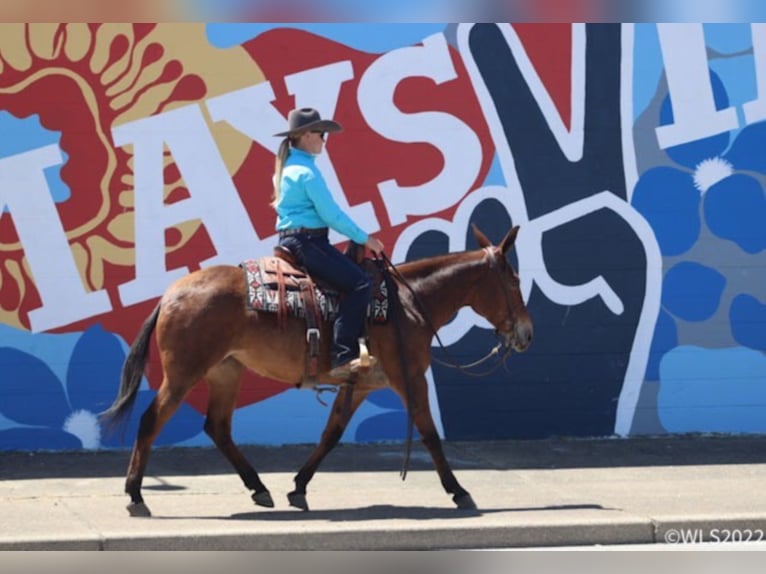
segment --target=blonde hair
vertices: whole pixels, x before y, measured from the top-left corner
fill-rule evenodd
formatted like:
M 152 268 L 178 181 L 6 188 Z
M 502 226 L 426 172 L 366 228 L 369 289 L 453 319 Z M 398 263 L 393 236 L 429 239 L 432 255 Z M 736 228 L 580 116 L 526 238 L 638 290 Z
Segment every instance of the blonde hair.
M 271 207 L 275 207 L 281 196 L 281 181 L 284 163 L 289 155 L 290 147 L 294 140 L 289 135 L 281 141 L 275 160 L 273 184 L 273 194 L 271 203 Z

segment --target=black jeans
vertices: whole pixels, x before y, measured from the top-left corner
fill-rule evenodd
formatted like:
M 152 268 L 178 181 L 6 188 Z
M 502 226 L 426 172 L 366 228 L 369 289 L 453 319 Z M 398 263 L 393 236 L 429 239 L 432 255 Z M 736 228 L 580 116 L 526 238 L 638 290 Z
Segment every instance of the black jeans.
M 371 295 L 371 285 L 369 276 L 354 262 L 329 243 L 328 236 L 299 233 L 279 238 L 279 244 L 288 248 L 297 258 L 311 276 L 329 284 L 341 293 L 339 311 L 333 326 L 333 343 L 331 353 L 331 367 L 337 366 L 359 356 L 358 338 L 363 334 L 365 318 Z

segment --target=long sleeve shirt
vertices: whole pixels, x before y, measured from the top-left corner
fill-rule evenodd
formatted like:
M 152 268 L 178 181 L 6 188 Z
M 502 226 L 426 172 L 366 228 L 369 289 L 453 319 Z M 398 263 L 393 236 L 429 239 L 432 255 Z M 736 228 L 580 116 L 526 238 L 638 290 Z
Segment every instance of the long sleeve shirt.
M 277 214 L 277 231 L 303 227 L 310 228 L 328 227 L 360 244 L 366 244 L 369 235 L 359 227 L 336 203 L 321 173 L 315 165 L 315 156 L 297 148 L 291 148 L 289 155 L 284 164 L 280 186 L 280 197 L 275 206 Z

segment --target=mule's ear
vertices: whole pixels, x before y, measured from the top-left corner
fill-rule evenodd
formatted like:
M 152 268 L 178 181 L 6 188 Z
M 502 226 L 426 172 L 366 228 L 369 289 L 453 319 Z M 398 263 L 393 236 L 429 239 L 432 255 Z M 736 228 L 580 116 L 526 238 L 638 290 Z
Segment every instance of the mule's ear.
M 492 245 L 490 241 L 478 228 L 475 223 L 472 222 L 471 225 L 473 233 L 478 242 L 479 246 L 482 248 L 490 247 Z
M 500 245 L 501 250 L 504 256 L 513 245 L 516 239 L 519 229 L 518 225 L 511 228 L 502 241 Z

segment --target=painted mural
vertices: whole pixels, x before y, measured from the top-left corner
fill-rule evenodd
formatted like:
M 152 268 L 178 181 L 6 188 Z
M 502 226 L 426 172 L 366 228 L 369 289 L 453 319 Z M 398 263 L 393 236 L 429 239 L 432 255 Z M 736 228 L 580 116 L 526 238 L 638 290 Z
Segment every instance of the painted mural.
M 469 225 L 474 221 L 496 242 L 513 223 L 522 227 L 512 256 L 536 330 L 531 348 L 488 377 L 473 378 L 434 363 L 428 374 L 433 418 L 447 441 L 700 432 L 766 433 L 766 30 L 765 24 L 175 24 L 1 24 L 0 38 L 0 449 L 44 450 L 125 448 L 159 383 L 159 365 L 150 362 L 125 438 L 104 433 L 97 416 L 116 396 L 122 361 L 143 320 L 170 282 L 198 268 L 269 254 L 276 240 L 269 199 L 274 154 L 289 108 L 309 105 L 344 124 L 344 133 L 331 135 L 318 162 L 340 205 L 388 246 L 394 262 L 476 247 Z M 314 394 L 247 373 L 233 423 L 234 441 L 255 444 L 315 443 L 329 412 Z M 356 442 L 404 440 L 406 412 L 392 391 L 378 391 L 357 412 L 342 440 Z M 488 323 L 464 309 L 439 334 L 450 356 L 470 363 L 495 345 Z M 157 440 L 160 445 L 211 445 L 202 428 L 206 406 L 205 386 L 199 384 Z M 433 356 L 446 358 L 434 341 Z

